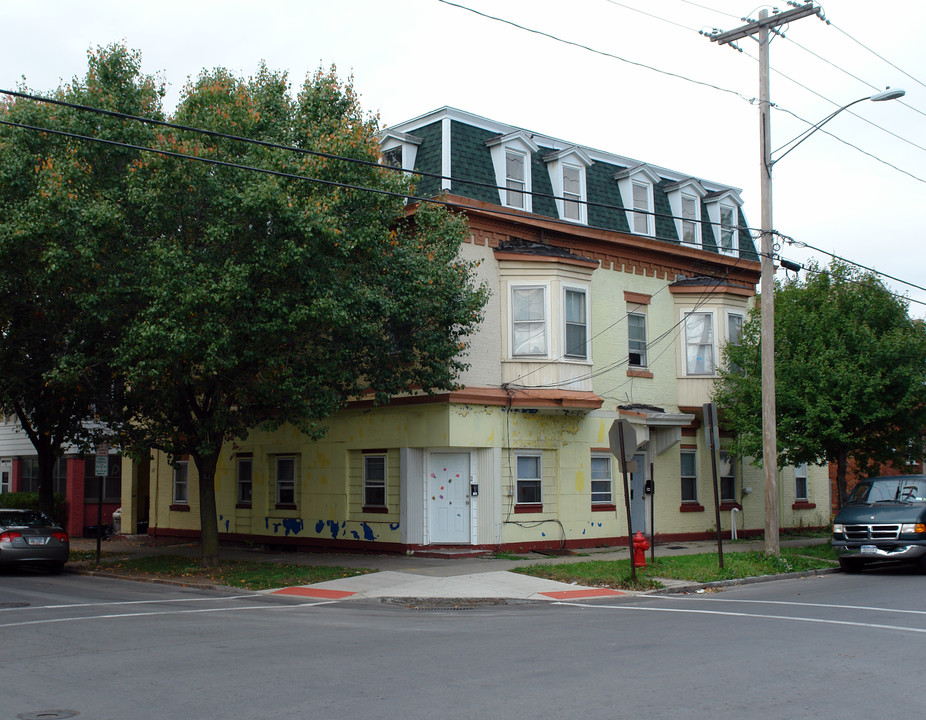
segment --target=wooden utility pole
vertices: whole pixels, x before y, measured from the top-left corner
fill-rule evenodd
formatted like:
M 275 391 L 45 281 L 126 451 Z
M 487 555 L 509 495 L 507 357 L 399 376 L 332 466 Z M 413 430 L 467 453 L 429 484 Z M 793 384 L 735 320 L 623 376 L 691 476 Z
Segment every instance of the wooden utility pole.
M 761 203 L 760 288 L 763 452 L 765 515 L 765 553 L 771 555 L 778 555 L 780 551 L 778 505 L 778 461 L 775 394 L 774 341 L 774 261 L 772 207 L 772 172 L 770 124 L 769 61 L 769 30 L 779 26 L 810 15 L 820 16 L 822 9 L 809 2 L 790 10 L 769 16 L 767 10 L 760 10 L 759 19 L 734 30 L 710 36 L 711 41 L 723 45 L 755 34 L 759 47 L 759 82 Z

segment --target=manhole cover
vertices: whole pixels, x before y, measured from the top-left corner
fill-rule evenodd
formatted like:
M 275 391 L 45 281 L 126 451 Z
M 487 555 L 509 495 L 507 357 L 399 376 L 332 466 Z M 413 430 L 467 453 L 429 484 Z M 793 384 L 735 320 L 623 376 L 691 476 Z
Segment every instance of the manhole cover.
M 62 709 L 52 709 L 18 714 L 16 717 L 20 720 L 56 720 L 66 718 L 77 717 L 80 713 L 76 710 Z
M 475 610 L 475 606 L 408 606 L 409 610 L 424 612 L 436 612 L 438 613 L 447 612 L 470 611 Z

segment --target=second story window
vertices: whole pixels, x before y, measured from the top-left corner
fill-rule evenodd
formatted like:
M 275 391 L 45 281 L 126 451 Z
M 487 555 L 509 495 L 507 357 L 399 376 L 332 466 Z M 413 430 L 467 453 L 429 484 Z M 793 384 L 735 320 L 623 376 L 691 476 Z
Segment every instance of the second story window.
M 545 356 L 547 352 L 546 309 L 545 287 L 514 287 L 512 291 L 512 355 L 526 355 Z
M 525 170 L 526 154 L 512 150 L 506 150 L 506 206 L 521 208 L 525 208 L 524 193 L 526 186 L 526 175 Z
M 713 375 L 715 371 L 714 352 L 714 345 L 713 314 L 708 312 L 690 312 L 685 315 L 685 329 L 686 375 Z
M 587 358 L 587 346 L 586 294 L 583 290 L 566 289 L 565 294 L 565 356 L 571 358 Z
M 638 368 L 647 366 L 647 356 L 646 351 L 647 347 L 646 332 L 646 315 L 641 313 L 627 313 L 628 327 L 629 365 Z
M 382 164 L 389 167 L 399 168 L 403 168 L 403 150 L 402 146 L 398 146 L 382 152 Z

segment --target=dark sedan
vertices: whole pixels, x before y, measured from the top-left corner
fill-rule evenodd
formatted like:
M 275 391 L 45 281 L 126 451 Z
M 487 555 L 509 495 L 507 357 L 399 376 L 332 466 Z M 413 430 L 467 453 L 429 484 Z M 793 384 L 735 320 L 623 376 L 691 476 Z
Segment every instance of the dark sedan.
M 61 572 L 69 556 L 69 537 L 63 529 L 41 512 L 34 510 L 0 508 L 0 566 L 7 566 L 25 564 L 43 564 L 56 573 Z

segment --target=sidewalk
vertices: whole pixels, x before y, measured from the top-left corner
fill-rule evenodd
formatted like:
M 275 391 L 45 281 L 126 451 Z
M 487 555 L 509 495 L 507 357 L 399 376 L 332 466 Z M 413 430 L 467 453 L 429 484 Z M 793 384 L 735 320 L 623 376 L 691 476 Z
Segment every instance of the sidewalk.
M 372 569 L 378 572 L 303 586 L 284 588 L 262 592 L 323 600 L 373 599 L 411 604 L 445 605 L 480 604 L 598 598 L 640 594 L 636 592 L 579 586 L 511 572 L 515 567 L 542 563 L 551 564 L 589 560 L 613 560 L 629 558 L 628 548 L 595 548 L 579 550 L 574 554 L 553 557 L 537 553 L 520 553 L 518 560 L 489 558 L 431 557 L 390 554 L 273 552 L 256 549 L 222 547 L 222 558 L 240 560 Z M 198 542 L 153 539 L 147 536 L 116 536 L 101 543 L 105 554 L 134 555 L 177 554 L 198 557 L 200 550 Z M 716 544 L 710 541 L 657 543 L 656 557 L 716 551 Z M 724 543 L 725 552 L 740 552 L 765 549 L 763 541 Z M 694 591 L 702 585 L 680 581 L 662 580 L 668 591 Z M 72 549 L 95 552 L 97 541 L 72 537 Z M 781 541 L 783 547 L 808 545 L 829 542 L 825 537 Z

